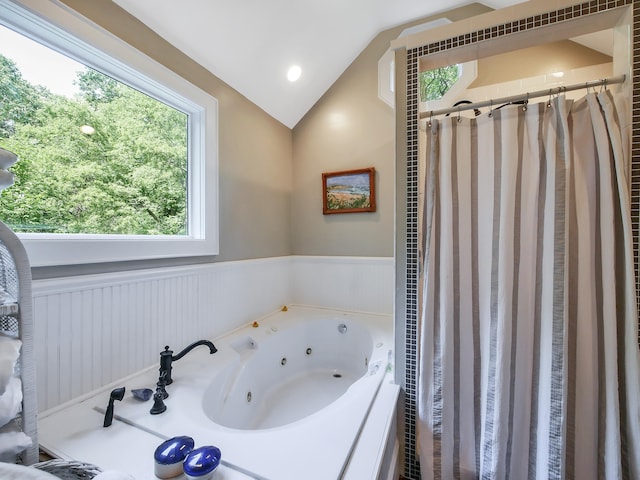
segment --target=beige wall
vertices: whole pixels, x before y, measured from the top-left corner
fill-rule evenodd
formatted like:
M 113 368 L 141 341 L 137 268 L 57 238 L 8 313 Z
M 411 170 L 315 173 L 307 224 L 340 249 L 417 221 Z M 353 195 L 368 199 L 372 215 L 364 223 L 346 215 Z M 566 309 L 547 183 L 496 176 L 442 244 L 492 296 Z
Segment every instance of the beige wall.
M 478 75 L 468 88 L 472 88 L 506 82 L 512 80 L 547 74 L 556 71 L 567 71 L 588 66 L 612 63 L 611 57 L 569 40 L 562 40 L 484 58 L 478 60 Z
M 438 15 L 385 31 L 375 37 L 329 90 L 293 129 L 293 182 L 291 230 L 294 255 L 307 255 L 394 256 L 395 194 L 395 111 L 378 98 L 377 75 L 378 61 L 389 47 L 390 41 L 398 36 L 407 27 L 437 19 L 445 15 Z M 361 213 L 322 215 L 322 172 L 347 170 L 372 166 L 376 169 L 377 212 L 373 213 Z M 445 13 L 446 17 L 454 21 L 491 10 L 479 4 L 474 4 Z
M 54 267 L 34 269 L 34 278 L 40 278 L 179 264 L 223 261 L 287 255 L 291 254 L 290 215 L 290 198 L 292 186 L 292 132 L 219 79 L 166 42 L 110 0 L 61 0 L 65 4 L 190 81 L 216 98 L 219 105 L 219 149 L 220 255 L 213 257 L 200 257 L 112 264 Z

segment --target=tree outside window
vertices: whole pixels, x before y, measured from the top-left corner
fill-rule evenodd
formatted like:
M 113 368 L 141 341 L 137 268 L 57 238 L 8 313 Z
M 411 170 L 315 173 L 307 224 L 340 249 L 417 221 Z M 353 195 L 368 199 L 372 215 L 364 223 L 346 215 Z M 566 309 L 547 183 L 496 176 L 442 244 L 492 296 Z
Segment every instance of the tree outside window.
M 437 100 L 441 99 L 451 88 L 458 80 L 460 75 L 460 70 L 459 65 L 451 65 L 423 72 L 420 72 L 419 77 L 420 99 L 423 102 Z
M 21 158 L 11 169 L 16 177 L 15 185 L 0 194 L 0 218 L 17 232 L 152 235 L 186 235 L 188 230 L 187 211 L 188 115 L 99 72 L 84 66 L 77 72 L 75 83 L 77 93 L 70 97 L 52 92 L 46 87 L 33 84 L 26 80 L 15 62 L 3 55 L 0 45 L 0 146 L 16 153 Z

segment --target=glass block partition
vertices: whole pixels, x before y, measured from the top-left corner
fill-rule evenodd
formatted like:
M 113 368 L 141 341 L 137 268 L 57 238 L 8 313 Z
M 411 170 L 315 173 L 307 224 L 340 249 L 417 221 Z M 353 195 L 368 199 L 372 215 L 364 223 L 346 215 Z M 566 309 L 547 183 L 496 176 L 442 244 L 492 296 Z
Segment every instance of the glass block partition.
M 467 33 L 406 51 L 406 215 L 404 255 L 407 262 L 397 270 L 404 279 L 405 310 L 404 315 L 404 378 L 403 383 L 405 395 L 404 430 L 404 479 L 409 480 L 420 480 L 420 466 L 416 451 L 417 388 L 416 381 L 418 350 L 418 278 L 419 274 L 418 255 L 418 124 L 419 114 L 418 83 L 419 59 L 423 56 L 488 40 L 503 37 L 508 41 L 508 35 L 514 34 L 574 19 L 588 15 L 592 15 L 634 4 L 633 0 L 592 0 L 556 10 Z M 634 9 L 633 16 L 632 115 L 631 176 L 631 209 L 633 224 L 634 264 L 636 275 L 636 292 L 640 299 L 640 270 L 638 265 L 640 204 L 640 62 L 635 61 L 640 53 L 640 9 Z

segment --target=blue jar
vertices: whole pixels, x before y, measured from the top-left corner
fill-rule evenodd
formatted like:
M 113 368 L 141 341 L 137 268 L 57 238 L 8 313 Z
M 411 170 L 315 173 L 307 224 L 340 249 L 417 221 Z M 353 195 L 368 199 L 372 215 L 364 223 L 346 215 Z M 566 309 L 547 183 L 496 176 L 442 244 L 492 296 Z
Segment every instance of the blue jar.
M 221 453 L 220 449 L 214 446 L 205 446 L 194 449 L 190 452 L 184 462 L 183 469 L 186 476 L 189 480 L 209 480 L 213 479 L 221 460 Z
M 154 452 L 155 470 L 155 474 L 158 478 L 165 479 L 175 477 L 183 473 L 183 463 L 187 456 L 194 449 L 194 439 L 187 436 L 178 436 L 167 440 L 158 446 Z

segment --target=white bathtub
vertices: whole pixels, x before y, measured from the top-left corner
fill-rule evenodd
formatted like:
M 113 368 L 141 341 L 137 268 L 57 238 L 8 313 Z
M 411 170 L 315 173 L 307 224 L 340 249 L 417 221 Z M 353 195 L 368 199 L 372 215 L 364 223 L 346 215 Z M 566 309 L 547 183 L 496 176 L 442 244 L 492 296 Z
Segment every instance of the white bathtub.
M 295 308 L 264 319 L 257 328 L 246 328 L 222 342 L 225 348 L 231 347 L 237 354 L 212 380 L 203 397 L 203 408 L 207 416 L 218 425 L 231 428 L 251 430 L 285 426 L 315 413 L 339 399 L 356 382 L 361 381 L 385 368 L 385 354 L 389 349 L 388 333 L 377 327 L 371 319 L 325 311 L 313 311 Z
M 295 306 L 257 320 L 258 326 L 247 326 L 213 341 L 219 351 L 211 356 L 206 347 L 198 347 L 173 365 L 173 383 L 167 387 L 166 412 L 159 415 L 148 414 L 153 400 L 143 403 L 128 396 L 115 407 L 115 418 L 162 439 L 180 435 L 190 435 L 198 445 L 217 445 L 221 450 L 224 465 L 258 479 L 281 480 L 331 480 L 341 478 L 392 358 L 392 318 L 387 315 L 363 314 L 316 308 Z M 127 390 L 144 387 L 154 388 L 158 373 L 154 367 L 126 381 Z M 105 394 L 93 398 L 95 409 L 104 409 Z M 175 352 L 185 345 L 170 345 Z

